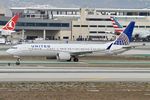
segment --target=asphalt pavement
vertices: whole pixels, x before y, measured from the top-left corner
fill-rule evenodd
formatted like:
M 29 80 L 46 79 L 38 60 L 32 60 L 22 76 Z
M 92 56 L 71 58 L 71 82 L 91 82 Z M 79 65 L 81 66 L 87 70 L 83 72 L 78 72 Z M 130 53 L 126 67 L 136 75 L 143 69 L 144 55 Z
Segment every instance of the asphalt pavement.
M 113 81 L 136 81 L 145 82 L 150 81 L 150 68 L 115 68 L 109 67 L 110 68 L 101 67 L 103 68 L 95 67 L 73 67 L 70 68 L 66 67 L 56 67 L 58 68 L 53 67 L 49 68 L 43 67 L 34 68 L 36 67 L 28 67 L 20 68 L 16 67 L 12 68 L 6 67 L 8 68 L 1 67 L 0 70 L 0 81 L 61 81 L 65 82 L 72 81 L 90 81 L 94 82 Z

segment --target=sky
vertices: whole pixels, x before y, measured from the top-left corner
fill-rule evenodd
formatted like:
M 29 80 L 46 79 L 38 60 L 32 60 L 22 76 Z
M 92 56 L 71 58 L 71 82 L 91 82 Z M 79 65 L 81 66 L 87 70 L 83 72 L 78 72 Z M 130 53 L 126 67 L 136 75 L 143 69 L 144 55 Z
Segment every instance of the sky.
M 5 9 L 5 12 L 9 12 L 9 8 L 12 7 L 26 7 L 40 5 L 46 5 L 50 7 L 57 7 L 64 8 L 62 7 L 66 8 L 77 7 L 89 8 L 87 7 L 94 8 L 150 8 L 150 0 L 0 0 L 0 8 L 3 9 L 1 8 Z

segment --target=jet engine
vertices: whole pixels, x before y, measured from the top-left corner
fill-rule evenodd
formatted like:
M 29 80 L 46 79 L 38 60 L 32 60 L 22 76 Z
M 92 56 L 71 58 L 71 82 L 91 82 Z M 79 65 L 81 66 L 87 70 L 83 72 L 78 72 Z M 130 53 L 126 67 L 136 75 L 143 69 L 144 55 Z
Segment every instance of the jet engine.
M 71 59 L 71 55 L 69 53 L 61 52 L 62 53 L 57 53 L 57 57 L 56 55 L 57 60 L 64 61 L 70 60 Z

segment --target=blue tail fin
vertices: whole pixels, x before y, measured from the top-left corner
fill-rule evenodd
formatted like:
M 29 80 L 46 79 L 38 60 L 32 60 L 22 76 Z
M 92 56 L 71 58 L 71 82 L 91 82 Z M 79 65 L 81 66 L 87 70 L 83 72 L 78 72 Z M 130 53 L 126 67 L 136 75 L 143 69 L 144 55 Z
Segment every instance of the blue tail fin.
M 114 42 L 115 45 L 129 45 L 130 41 L 131 42 L 133 30 L 135 25 L 135 22 L 134 21 L 130 22 L 130 23 L 126 28 L 119 36 Z
M 134 30 L 135 22 L 133 21 L 131 22 L 130 23 L 127 27 L 123 32 L 124 33 L 128 36 L 130 43 L 132 39 L 133 28 Z

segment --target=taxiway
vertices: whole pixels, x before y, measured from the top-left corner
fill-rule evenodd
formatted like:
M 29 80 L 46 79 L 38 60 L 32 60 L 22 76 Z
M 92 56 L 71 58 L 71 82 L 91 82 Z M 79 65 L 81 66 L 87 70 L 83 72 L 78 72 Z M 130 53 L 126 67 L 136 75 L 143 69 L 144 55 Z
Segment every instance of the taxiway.
M 72 68 L 64 67 L 56 67 L 58 68 L 53 67 L 49 68 L 44 67 L 33 68 L 29 67 L 19 68 L 18 67 L 12 68 L 6 67 L 8 68 L 1 67 L 0 70 L 0 81 L 45 81 L 61 81 L 65 82 L 72 81 L 90 81 L 94 82 L 113 81 L 142 81 L 140 82 L 147 81 L 145 82 L 150 81 L 150 68 L 115 68 L 109 67 L 110 68 L 101 67 L 103 68 L 95 67 L 70 67 Z

